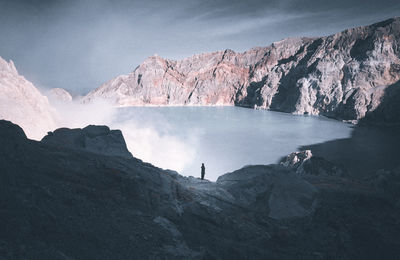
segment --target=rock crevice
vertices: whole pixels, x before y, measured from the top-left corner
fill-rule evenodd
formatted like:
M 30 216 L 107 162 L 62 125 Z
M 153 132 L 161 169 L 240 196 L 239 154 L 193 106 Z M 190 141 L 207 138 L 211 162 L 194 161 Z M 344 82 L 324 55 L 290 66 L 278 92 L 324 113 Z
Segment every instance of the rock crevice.
M 130 74 L 120 76 L 105 83 L 97 89 L 92 91 L 83 98 L 83 103 L 91 102 L 97 99 L 106 99 L 119 106 L 154 105 L 233 105 L 274 110 L 298 114 L 318 114 L 354 122 L 364 117 L 381 104 L 383 93 L 387 87 L 400 80 L 398 69 L 400 65 L 400 18 L 394 18 L 380 23 L 346 30 L 330 36 L 317 38 L 289 38 L 265 47 L 254 48 L 242 53 L 237 53 L 231 50 L 196 55 L 179 61 L 169 60 L 156 56 L 147 59 Z

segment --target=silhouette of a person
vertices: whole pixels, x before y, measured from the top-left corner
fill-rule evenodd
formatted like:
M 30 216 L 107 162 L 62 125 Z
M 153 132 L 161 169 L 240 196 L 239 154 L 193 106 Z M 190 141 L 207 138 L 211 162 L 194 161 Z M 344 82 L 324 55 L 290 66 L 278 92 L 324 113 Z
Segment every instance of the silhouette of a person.
M 201 180 L 204 180 L 205 172 L 205 168 L 204 163 L 202 163 L 201 170 Z

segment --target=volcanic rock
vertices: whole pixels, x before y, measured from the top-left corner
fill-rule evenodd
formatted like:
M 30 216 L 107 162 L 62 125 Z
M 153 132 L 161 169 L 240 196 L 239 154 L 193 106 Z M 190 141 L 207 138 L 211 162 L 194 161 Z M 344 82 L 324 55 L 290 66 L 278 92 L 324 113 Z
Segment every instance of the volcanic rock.
M 23 76 L 19 75 L 12 61 L 7 62 L 0 57 L 0 119 L 10 120 L 19 125 L 24 129 L 28 137 L 35 139 L 39 139 L 43 137 L 47 131 L 56 129 L 55 112 L 49 103 L 47 97 L 43 96 L 32 83 L 25 79 Z
M 119 130 L 111 130 L 106 126 L 97 126 L 91 125 L 81 129 L 77 129 L 61 128 L 49 133 L 43 138 L 41 142 L 53 146 L 61 146 L 78 149 L 83 149 L 95 153 L 113 156 L 119 156 L 127 158 L 132 158 L 132 154 L 127 149 L 126 144 L 121 131 Z
M 154 56 L 148 58 L 130 74 L 118 76 L 92 91 L 82 99 L 86 103 L 98 99 L 108 100 L 119 106 L 154 105 L 235 105 L 280 111 L 298 114 L 318 114 L 352 122 L 356 121 L 372 112 L 384 102 L 389 102 L 385 106 L 391 107 L 394 100 L 384 98 L 387 88 L 400 80 L 400 18 L 394 18 L 375 24 L 346 30 L 330 36 L 317 38 L 291 38 L 276 42 L 267 47 L 257 47 L 242 53 L 237 53 L 231 50 L 196 55 L 182 60 L 176 61 Z

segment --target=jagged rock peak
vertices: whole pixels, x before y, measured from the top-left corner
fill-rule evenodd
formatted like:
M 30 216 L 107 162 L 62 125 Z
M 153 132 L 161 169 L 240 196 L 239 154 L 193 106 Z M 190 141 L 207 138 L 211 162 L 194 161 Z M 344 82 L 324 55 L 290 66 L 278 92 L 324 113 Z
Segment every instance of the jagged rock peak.
M 43 143 L 55 146 L 61 146 L 76 149 L 81 149 L 89 151 L 93 153 L 101 154 L 111 156 L 117 156 L 131 159 L 132 155 L 128 150 L 123 136 L 121 130 L 111 130 L 106 126 L 100 126 L 90 125 L 82 129 L 77 129 L 61 128 L 47 134 L 41 141 Z
M 18 73 L 12 61 L 7 62 L 0 57 L 0 119 L 4 119 L 9 120 L 21 126 L 29 138 L 38 140 L 42 138 L 47 131 L 52 130 L 56 128 L 55 112 L 49 103 L 47 97 L 43 96 L 35 86 Z
M 149 105 L 233 105 L 273 110 L 299 114 L 320 114 L 339 119 L 354 122 L 372 112 L 380 105 L 386 94 L 386 88 L 400 80 L 400 18 L 395 18 L 375 24 L 346 30 L 326 37 L 312 38 L 288 38 L 265 47 L 256 47 L 242 53 L 236 53 L 230 50 L 195 55 L 178 61 L 169 60 L 156 56 L 149 57 L 129 75 L 116 77 L 84 97 L 83 102 L 90 102 L 98 98 L 109 100 L 120 106 Z
M 65 102 L 69 102 L 73 99 L 70 93 L 66 90 L 62 88 L 53 88 L 48 91 L 47 94 L 50 99 L 53 99 L 57 101 Z
M 1 57 L 0 58 L 0 72 L 8 72 L 17 75 L 18 73 L 18 72 L 12 60 L 11 60 L 8 62 Z

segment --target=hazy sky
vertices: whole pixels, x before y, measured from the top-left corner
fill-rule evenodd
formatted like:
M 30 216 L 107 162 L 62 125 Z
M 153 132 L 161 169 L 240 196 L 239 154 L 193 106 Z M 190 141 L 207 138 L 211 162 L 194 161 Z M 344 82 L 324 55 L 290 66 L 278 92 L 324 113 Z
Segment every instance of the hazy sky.
M 169 0 L 162 1 L 150 0 L 143 1 L 91 0 L 76 1 L 72 0 L 0 0 L 0 57 L 14 60 L 18 70 L 38 87 L 45 88 L 62 87 L 76 94 L 83 94 L 118 75 L 129 73 L 147 57 L 156 53 L 167 58 L 178 59 L 198 53 L 227 49 L 242 51 L 255 46 L 264 46 L 287 37 L 298 36 L 314 36 L 327 35 L 351 27 L 373 23 L 388 18 L 400 15 L 400 0 L 334 0 L 330 1 L 316 0 Z

